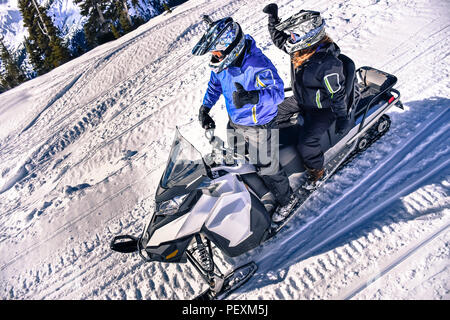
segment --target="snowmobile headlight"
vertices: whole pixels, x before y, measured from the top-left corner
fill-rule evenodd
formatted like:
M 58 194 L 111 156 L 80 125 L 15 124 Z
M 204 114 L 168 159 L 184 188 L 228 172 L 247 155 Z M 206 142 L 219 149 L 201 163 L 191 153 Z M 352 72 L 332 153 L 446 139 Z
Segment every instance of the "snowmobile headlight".
M 185 195 L 174 197 L 173 199 L 165 201 L 159 204 L 158 211 L 157 209 L 157 214 L 162 215 L 170 215 L 174 214 L 178 211 L 180 206 L 188 195 L 189 194 L 185 194 Z

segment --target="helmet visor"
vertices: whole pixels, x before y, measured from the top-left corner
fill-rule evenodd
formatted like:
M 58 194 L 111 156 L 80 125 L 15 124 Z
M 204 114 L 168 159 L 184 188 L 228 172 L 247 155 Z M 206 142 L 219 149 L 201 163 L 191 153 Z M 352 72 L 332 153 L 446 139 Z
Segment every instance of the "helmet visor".
M 225 46 L 227 42 L 226 38 L 231 35 L 226 36 L 225 34 L 229 32 L 233 25 L 233 20 L 228 17 L 217 21 L 210 27 L 195 46 L 191 52 L 195 55 L 203 55 L 208 52 L 213 51 L 217 51 L 224 49 L 220 49 Z
M 300 26 L 297 27 L 296 30 L 289 30 L 291 38 L 290 37 L 290 42 L 294 44 L 302 41 L 306 41 L 315 37 L 324 29 L 325 25 L 325 20 L 322 20 L 321 24 L 318 26 L 312 29 L 307 29 L 311 27 L 310 25 L 305 28 L 300 28 Z
M 238 29 L 236 24 L 228 24 L 222 33 L 217 39 L 210 49 L 210 51 L 225 51 L 229 46 L 236 38 L 238 33 Z

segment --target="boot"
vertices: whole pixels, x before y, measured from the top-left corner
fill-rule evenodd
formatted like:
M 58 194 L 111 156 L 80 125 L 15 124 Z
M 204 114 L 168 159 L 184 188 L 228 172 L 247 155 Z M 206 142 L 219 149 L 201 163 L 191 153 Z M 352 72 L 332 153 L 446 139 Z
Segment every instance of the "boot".
M 266 210 L 269 214 L 271 216 L 272 216 L 275 210 L 277 201 L 276 201 L 275 197 L 272 192 L 268 191 L 261 199 L 261 203 L 262 202 Z
M 304 185 L 303 186 L 304 189 L 311 190 L 315 189 L 321 181 L 325 176 L 325 170 L 324 168 L 320 169 L 315 169 L 305 166 L 307 170 L 307 179 Z
M 293 192 L 291 195 L 287 204 L 283 206 L 279 206 L 275 212 L 272 217 L 272 221 L 278 223 L 286 219 L 295 208 L 299 200 L 297 193 Z

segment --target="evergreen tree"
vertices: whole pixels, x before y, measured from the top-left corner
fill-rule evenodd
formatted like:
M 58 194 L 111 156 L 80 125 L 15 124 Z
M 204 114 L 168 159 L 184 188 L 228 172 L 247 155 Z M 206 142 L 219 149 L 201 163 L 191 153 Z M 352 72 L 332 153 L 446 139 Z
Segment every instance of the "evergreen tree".
M 38 4 L 36 0 L 19 0 L 18 4 L 23 17 L 23 22 L 28 31 L 29 36 L 25 40 L 25 46 L 35 70 L 39 75 L 45 73 L 58 66 L 70 60 L 70 55 L 69 51 L 61 39 L 59 30 L 54 26 L 53 22 L 47 14 L 47 10 Z
M 2 39 L 0 39 L 0 56 L 4 70 L 4 72 L 1 76 L 0 81 L 1 86 L 5 89 L 9 89 L 14 87 L 18 85 L 27 80 L 25 75 L 18 65 L 16 60 L 12 56 L 4 44 Z
M 171 9 L 170 8 L 167 3 L 163 3 L 163 7 L 166 12 L 168 13 L 172 13 Z
M 133 28 L 131 22 L 130 24 L 131 19 L 128 14 L 125 10 L 121 10 L 119 16 L 119 22 L 124 34 L 128 33 L 128 32 L 132 31 Z
M 52 36 L 49 44 L 51 49 L 51 54 L 49 58 L 49 60 L 53 67 L 57 67 L 66 62 L 70 60 L 70 54 L 68 49 L 64 44 L 63 46 L 62 40 L 61 38 L 56 36 Z
M 116 39 L 120 38 L 121 36 L 120 32 L 117 29 L 113 23 L 111 23 L 110 27 L 113 34 Z
M 112 13 L 112 6 L 110 0 L 73 0 L 80 7 L 82 15 L 88 18 L 84 26 L 84 28 L 86 39 L 91 48 L 97 45 L 114 38 L 111 28 L 112 23 L 115 22 L 111 19 Z
M 133 22 L 130 15 L 129 14 L 129 10 L 127 2 L 127 0 L 121 0 L 122 6 L 118 5 L 119 9 L 121 6 L 121 11 L 120 16 L 122 19 L 126 20 L 125 22 L 121 23 L 122 27 L 124 28 L 124 31 L 128 32 L 131 31 L 133 24 Z M 125 30 L 126 29 L 128 29 L 128 31 Z

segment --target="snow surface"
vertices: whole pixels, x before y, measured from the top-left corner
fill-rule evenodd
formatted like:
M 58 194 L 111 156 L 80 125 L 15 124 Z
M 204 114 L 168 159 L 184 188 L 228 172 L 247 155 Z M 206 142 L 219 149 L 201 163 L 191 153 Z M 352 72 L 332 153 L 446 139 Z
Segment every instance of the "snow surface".
M 274 63 L 285 81 L 289 80 L 289 58 L 272 45 L 262 9 L 267 2 L 228 0 L 191 0 L 175 8 L 172 13 L 159 16 L 118 40 L 105 44 L 62 66 L 0 95 L 0 296 L 4 299 L 189 299 L 206 288 L 195 271 L 189 264 L 144 263 L 138 256 L 113 253 L 108 242 L 117 234 L 140 234 L 153 208 L 152 200 L 170 148 L 176 124 L 188 139 L 198 144 L 202 134 L 196 118 L 209 76 L 208 57 L 194 57 L 189 53 L 205 28 L 198 21 L 203 13 L 216 18 L 232 15 Z M 225 258 L 220 261 L 226 265 L 254 260 L 260 266 L 255 276 L 228 299 L 449 299 L 450 183 L 449 179 L 450 123 L 449 75 L 450 3 L 446 1 L 399 0 L 319 1 L 305 0 L 301 8 L 320 10 L 327 20 L 329 34 L 358 66 L 368 65 L 396 75 L 405 108 L 390 111 L 392 126 L 388 133 L 336 175 L 305 205 L 287 228 L 274 239 L 245 255 L 234 259 Z M 222 98 L 212 111 L 220 134 L 224 136 L 227 116 Z M 281 16 L 285 17 L 300 9 L 298 1 L 278 1 Z

